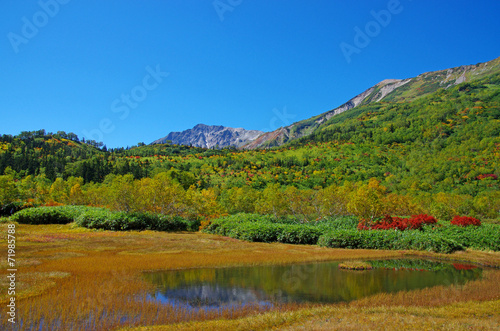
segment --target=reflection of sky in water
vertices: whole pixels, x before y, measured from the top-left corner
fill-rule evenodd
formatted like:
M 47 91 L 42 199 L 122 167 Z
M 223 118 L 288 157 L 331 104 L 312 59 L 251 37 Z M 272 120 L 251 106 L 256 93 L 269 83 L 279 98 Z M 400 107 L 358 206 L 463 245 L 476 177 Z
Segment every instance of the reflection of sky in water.
M 222 308 L 228 308 L 239 307 L 247 305 L 257 305 L 261 307 L 272 307 L 271 301 L 265 299 L 268 297 L 263 291 L 252 289 L 247 289 L 236 287 L 227 287 L 216 285 L 206 284 L 204 285 L 195 285 L 181 288 L 162 290 L 157 291 L 154 295 L 148 295 L 148 299 L 171 305 L 175 307 L 184 308 L 191 310 L 201 309 L 208 310 L 218 310 Z
M 383 292 L 391 293 L 441 285 L 463 284 L 470 280 L 480 278 L 482 270 L 478 268 L 464 270 L 445 263 L 421 260 L 387 260 L 372 262 L 375 269 L 367 271 L 352 271 L 340 270 L 337 263 L 332 262 L 308 264 L 199 269 L 147 273 L 143 276 L 157 286 L 157 290 L 148 297 L 151 300 L 191 310 L 216 310 L 228 308 L 235 308 L 247 305 L 257 305 L 263 308 L 272 307 L 274 303 L 299 303 L 303 302 L 320 303 L 346 302 Z

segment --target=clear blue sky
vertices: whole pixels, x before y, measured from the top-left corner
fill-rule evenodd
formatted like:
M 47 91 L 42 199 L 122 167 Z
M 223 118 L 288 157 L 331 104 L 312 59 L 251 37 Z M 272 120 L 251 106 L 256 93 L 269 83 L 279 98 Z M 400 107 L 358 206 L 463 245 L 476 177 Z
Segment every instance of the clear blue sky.
M 272 129 L 333 109 L 383 79 L 413 77 L 423 72 L 488 61 L 500 56 L 500 0 L 463 1 L 398 0 L 362 1 L 319 0 L 314 1 L 222 0 L 40 0 L 3 0 L 0 6 L 0 88 L 1 110 L 0 133 L 14 134 L 39 129 L 73 132 L 81 136 L 86 132 L 110 147 L 130 146 L 142 142 L 148 143 L 173 131 L 181 131 L 202 123 L 261 130 Z M 356 26 L 365 34 L 368 27 L 368 40 L 356 36 Z M 379 24 L 371 13 L 382 11 Z M 341 45 L 350 45 L 348 57 L 342 50 Z

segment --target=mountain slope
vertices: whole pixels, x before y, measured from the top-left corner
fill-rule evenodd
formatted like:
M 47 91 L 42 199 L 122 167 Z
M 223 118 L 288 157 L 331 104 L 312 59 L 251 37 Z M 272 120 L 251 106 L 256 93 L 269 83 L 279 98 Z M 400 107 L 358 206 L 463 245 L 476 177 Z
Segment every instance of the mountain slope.
M 430 94 L 441 88 L 447 89 L 458 84 L 465 82 L 471 82 L 489 75 L 500 72 L 500 57 L 491 61 L 474 65 L 468 65 L 437 71 L 424 73 L 416 77 L 402 80 L 396 79 L 387 79 L 377 84 L 351 99 L 342 105 L 334 109 L 308 119 L 297 122 L 285 127 L 280 128 L 274 131 L 265 133 L 242 147 L 246 149 L 264 148 L 268 147 L 279 146 L 293 140 L 309 135 L 322 126 L 332 117 L 359 106 L 382 101 L 401 102 L 409 102 Z
M 216 146 L 221 147 L 234 146 L 239 147 L 251 141 L 263 133 L 262 131 L 252 130 L 246 130 L 242 128 L 233 128 L 221 126 L 211 126 L 203 124 L 197 124 L 194 128 L 179 132 L 171 132 L 165 137 L 152 142 L 151 144 L 162 144 L 171 141 L 171 143 L 179 145 L 191 145 L 196 147 L 211 148 Z

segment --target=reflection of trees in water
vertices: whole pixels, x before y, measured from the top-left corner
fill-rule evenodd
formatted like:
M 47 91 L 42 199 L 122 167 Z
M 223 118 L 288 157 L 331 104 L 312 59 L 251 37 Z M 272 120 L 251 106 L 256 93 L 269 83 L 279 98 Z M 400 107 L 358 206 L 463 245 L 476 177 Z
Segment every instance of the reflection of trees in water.
M 242 267 L 202 269 L 149 273 L 145 274 L 146 279 L 157 285 L 159 295 L 170 300 L 177 300 L 190 304 L 203 303 L 210 306 L 222 303 L 226 304 L 253 303 L 274 301 L 283 302 L 330 302 L 349 301 L 382 292 L 392 292 L 422 288 L 440 285 L 462 284 L 469 280 L 480 278 L 481 269 L 465 270 L 456 270 L 452 265 L 426 261 L 420 264 L 411 259 L 406 269 L 403 260 L 392 260 L 373 263 L 379 268 L 367 271 L 354 271 L 338 270 L 338 263 L 323 263 L 296 265 Z M 415 269 L 416 262 L 418 266 L 425 265 L 434 271 L 408 270 Z M 398 265 L 398 269 L 389 267 L 395 263 Z

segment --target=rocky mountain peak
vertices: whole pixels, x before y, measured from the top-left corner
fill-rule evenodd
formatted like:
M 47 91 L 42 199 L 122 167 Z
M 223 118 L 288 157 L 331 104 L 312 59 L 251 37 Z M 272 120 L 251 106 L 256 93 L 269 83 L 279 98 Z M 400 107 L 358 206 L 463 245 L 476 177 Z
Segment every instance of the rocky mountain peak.
M 231 146 L 239 147 L 250 142 L 263 133 L 262 131 L 254 130 L 246 130 L 242 128 L 235 128 L 225 127 L 221 125 L 215 125 L 197 124 L 191 129 L 180 132 L 171 132 L 166 136 L 151 143 L 154 144 L 162 144 L 169 141 L 173 144 L 182 145 L 191 145 L 196 147 L 211 148 L 217 147 L 221 148 Z

